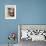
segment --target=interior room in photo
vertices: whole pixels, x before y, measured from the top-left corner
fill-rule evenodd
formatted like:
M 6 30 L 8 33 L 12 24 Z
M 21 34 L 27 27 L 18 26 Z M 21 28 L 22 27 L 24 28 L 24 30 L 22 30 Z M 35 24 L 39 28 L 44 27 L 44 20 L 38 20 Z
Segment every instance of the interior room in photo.
M 18 41 L 20 42 L 21 40 L 25 40 L 38 41 L 46 41 L 46 25 L 37 25 L 25 24 L 21 24 L 19 25 L 18 26 L 18 39 L 19 37 Z

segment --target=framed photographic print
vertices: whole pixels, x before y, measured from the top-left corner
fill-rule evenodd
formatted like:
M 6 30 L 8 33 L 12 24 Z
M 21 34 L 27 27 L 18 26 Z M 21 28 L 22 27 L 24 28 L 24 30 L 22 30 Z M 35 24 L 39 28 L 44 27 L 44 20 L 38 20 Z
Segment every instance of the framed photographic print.
M 21 42 L 21 40 L 25 40 L 38 41 L 46 41 L 46 25 L 44 24 L 19 24 L 18 27 L 18 41 Z
M 16 5 L 5 5 L 5 19 L 16 19 Z

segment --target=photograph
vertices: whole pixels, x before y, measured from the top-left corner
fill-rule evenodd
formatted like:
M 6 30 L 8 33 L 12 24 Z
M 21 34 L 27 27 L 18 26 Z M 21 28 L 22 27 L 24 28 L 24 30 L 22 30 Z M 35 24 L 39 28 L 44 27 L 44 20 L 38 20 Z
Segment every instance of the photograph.
M 33 42 L 33 44 L 36 43 L 37 44 L 42 42 L 42 45 L 45 41 L 46 43 L 46 25 L 42 24 L 18 24 L 18 42 L 20 46 L 28 46 L 26 45 L 31 46 Z M 41 45 L 41 44 L 40 43 L 40 45 Z
M 16 19 L 16 5 L 5 5 L 5 19 Z

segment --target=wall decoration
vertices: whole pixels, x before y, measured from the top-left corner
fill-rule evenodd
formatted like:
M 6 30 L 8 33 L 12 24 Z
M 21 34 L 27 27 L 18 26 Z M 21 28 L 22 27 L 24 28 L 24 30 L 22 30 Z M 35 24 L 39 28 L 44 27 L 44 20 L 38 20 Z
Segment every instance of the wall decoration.
M 16 5 L 5 5 L 5 19 L 16 19 Z
M 8 41 L 9 39 L 8 46 L 10 46 L 10 43 L 11 45 L 15 44 L 16 37 L 16 33 L 12 32 L 8 35 Z M 10 42 L 11 40 L 11 43 Z
M 32 25 L 20 24 L 18 27 L 18 34 L 20 31 L 20 40 L 26 39 L 24 40 L 26 40 L 39 41 L 46 41 L 46 25 Z M 20 28 L 20 29 L 19 30 L 19 28 Z

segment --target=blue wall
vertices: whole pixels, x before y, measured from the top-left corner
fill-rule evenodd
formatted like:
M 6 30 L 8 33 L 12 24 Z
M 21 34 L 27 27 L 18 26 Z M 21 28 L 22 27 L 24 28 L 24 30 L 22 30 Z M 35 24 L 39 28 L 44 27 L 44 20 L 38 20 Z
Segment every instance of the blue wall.
M 8 41 L 7 37 L 9 33 L 10 32 L 16 32 L 16 35 L 18 31 L 17 28 L 17 24 L 46 24 L 46 0 L 0 0 L 0 45 L 2 42 L 2 44 L 6 43 L 7 45 Z M 7 5 L 7 4 L 11 5 L 10 4 L 16 5 L 16 12 L 17 16 L 16 14 L 16 20 L 6 20 L 4 19 L 5 13 L 5 5 Z M 17 39 L 16 42 L 17 44 Z

